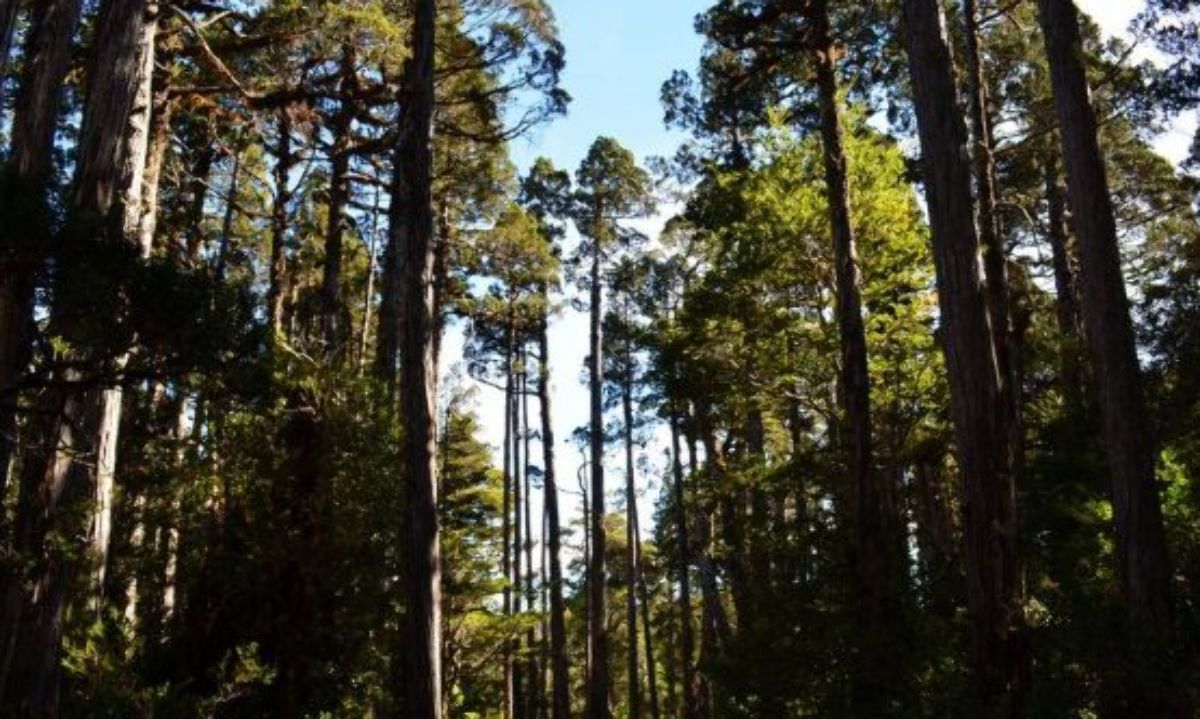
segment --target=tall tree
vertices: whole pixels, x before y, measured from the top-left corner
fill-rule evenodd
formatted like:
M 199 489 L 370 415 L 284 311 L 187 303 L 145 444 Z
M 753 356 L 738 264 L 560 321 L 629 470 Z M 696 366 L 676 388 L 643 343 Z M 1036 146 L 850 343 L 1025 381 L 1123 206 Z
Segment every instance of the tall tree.
M 436 412 L 437 369 L 434 358 L 436 315 L 434 300 L 434 211 L 432 193 L 432 145 L 437 8 L 434 0 L 414 0 L 411 39 L 412 55 L 407 64 L 400 102 L 402 113 L 397 147 L 392 206 L 404 209 L 393 213 L 394 224 L 389 231 L 398 236 L 393 244 L 399 249 L 404 291 L 404 339 L 401 349 L 401 390 L 404 424 L 404 468 L 407 500 L 405 552 L 406 560 L 406 683 L 404 689 L 408 715 L 416 719 L 439 719 L 442 715 L 441 638 L 441 587 L 437 505 Z
M 589 603 L 589 642 L 591 662 L 588 678 L 588 715 L 590 719 L 609 719 L 609 689 L 608 629 L 606 618 L 606 560 L 604 456 L 602 329 L 603 262 L 622 240 L 628 240 L 631 234 L 618 223 L 623 219 L 645 215 L 652 208 L 649 177 L 637 164 L 632 154 L 613 139 L 602 137 L 594 142 L 576 173 L 577 196 L 576 223 L 587 241 L 581 249 L 586 254 L 590 317 L 588 371 L 590 402 L 589 438 L 591 455 L 591 542 L 588 581 Z
M 1062 145 L 1073 224 L 1078 236 L 1086 334 L 1094 363 L 1102 424 L 1111 473 L 1118 568 L 1124 588 L 1130 646 L 1134 647 L 1131 706 L 1151 716 L 1183 716 L 1178 700 L 1156 683 L 1167 668 L 1175 634 L 1170 586 L 1170 564 L 1163 527 L 1161 503 L 1156 484 L 1154 444 L 1149 432 L 1134 333 L 1124 279 L 1115 219 L 1083 57 L 1078 14 L 1073 0 L 1038 0 L 1039 17 L 1044 36 Z
M 983 707 L 999 716 L 1020 716 L 1030 667 L 1021 632 L 1024 585 L 1017 549 L 1012 447 L 1006 425 L 994 408 L 1004 406 L 1004 376 L 998 362 L 984 284 L 977 259 L 980 249 L 971 197 L 961 191 L 971 183 L 966 130 L 961 111 L 957 109 L 958 87 L 940 0 L 904 0 L 905 38 L 919 131 L 944 334 L 944 348 L 950 381 L 952 408 L 966 506 L 965 537 L 973 664 Z

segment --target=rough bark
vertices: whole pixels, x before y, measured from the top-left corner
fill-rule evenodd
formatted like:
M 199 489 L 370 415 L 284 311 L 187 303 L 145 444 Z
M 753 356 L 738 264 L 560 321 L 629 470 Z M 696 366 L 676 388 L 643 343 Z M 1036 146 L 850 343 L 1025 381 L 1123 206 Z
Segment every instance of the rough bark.
M 18 577 L 10 577 L 4 594 L 6 638 L 2 705 L 16 715 L 54 716 L 58 709 L 58 666 L 67 582 L 78 566 L 73 552 L 59 547 L 43 553 L 45 538 L 59 524 L 62 504 L 73 504 L 94 493 L 99 508 L 87 533 L 93 550 L 101 539 L 107 551 L 106 475 L 114 458 L 119 401 L 109 390 L 85 392 L 68 382 L 80 379 L 78 369 L 57 369 L 57 379 L 68 381 L 45 389 L 38 399 L 38 417 L 31 427 L 32 440 L 23 464 L 13 542 L 14 552 L 33 561 L 28 583 L 34 589 L 26 593 Z M 71 210 L 77 220 L 91 219 L 100 229 L 129 239 L 135 236 L 148 133 L 150 81 L 158 7 L 147 0 L 111 0 L 102 6 L 96 25 L 96 53 L 91 62 L 89 89 L 84 105 Z M 49 319 L 56 331 L 72 337 L 80 310 L 56 301 Z M 90 360 L 85 347 L 73 351 L 73 360 Z M 54 19 L 60 29 L 72 22 L 61 15 Z M 42 126 L 38 130 L 51 136 L 54 128 Z
M 1132 704 L 1147 716 L 1183 715 L 1171 691 L 1157 686 L 1159 672 L 1169 672 L 1168 656 L 1175 640 L 1170 584 L 1170 569 L 1154 467 L 1155 451 L 1145 406 L 1134 332 L 1122 269 L 1115 217 L 1084 64 L 1077 9 L 1072 0 L 1038 0 L 1039 18 L 1043 31 L 1061 140 L 1074 228 L 1078 236 L 1083 307 L 1112 482 L 1111 491 L 1117 540 L 1118 572 L 1122 580 L 1135 672 L 1129 682 Z
M 32 336 L 33 302 L 37 278 L 46 247 L 42 231 L 46 221 L 46 185 L 52 169 L 52 150 L 64 80 L 69 66 L 71 43 L 80 19 L 80 0 L 55 0 L 34 4 L 24 50 L 24 65 L 16 100 L 9 160 L 4 172 L 0 204 L 6 219 L 0 230 L 0 241 L 8 249 L 0 258 L 0 495 L 5 495 L 13 453 L 16 447 L 16 411 L 19 398 L 18 388 L 28 361 Z M 9 0 L 15 13 L 17 0 Z
M 635 559 L 637 570 L 633 578 L 636 583 L 638 597 L 641 607 L 642 631 L 645 652 L 647 684 L 652 719 L 660 719 L 661 712 L 657 676 L 657 668 L 652 631 L 650 597 L 649 590 L 642 561 L 642 549 L 636 493 L 632 497 L 632 507 L 631 511 L 635 552 Z M 635 588 L 631 583 L 630 592 Z
M 512 446 L 513 525 L 512 564 L 512 573 L 508 580 L 512 588 L 513 613 L 519 616 L 522 612 L 524 593 L 522 570 L 523 563 L 522 558 L 524 535 L 524 501 L 521 426 L 519 413 L 521 394 L 519 375 L 520 367 L 520 349 L 515 349 L 514 353 L 515 365 L 513 369 L 513 399 L 509 406 Z M 517 660 L 513 668 L 513 695 L 514 717 L 518 719 L 527 719 L 527 709 L 524 660 Z M 512 652 L 517 655 L 521 655 L 521 640 L 515 636 L 512 640 Z M 514 320 L 510 312 L 510 322 Z
M 404 111 L 397 157 L 405 159 L 392 205 L 403 207 L 407 242 L 401 247 L 404 284 L 404 334 L 402 361 L 405 473 L 407 488 L 407 547 L 406 686 L 407 716 L 416 719 L 441 719 L 441 588 L 438 514 L 437 510 L 436 425 L 437 368 L 434 359 L 436 316 L 434 297 L 434 230 L 432 176 L 436 7 L 434 0 L 415 0 L 412 34 L 412 55 L 407 66 Z
M 998 363 L 984 284 L 979 271 L 979 244 L 971 198 L 963 189 L 970 186 L 971 173 L 964 120 L 957 108 L 958 87 L 939 0 L 905 0 L 904 7 L 905 35 L 920 138 L 941 312 L 943 342 L 950 383 L 952 412 L 965 500 L 965 531 L 968 601 L 971 616 L 972 658 L 980 705 L 999 717 L 1020 715 L 1030 666 L 1021 631 L 1024 586 L 1017 550 L 1012 447 L 1002 412 L 995 411 L 1005 403 L 1002 371 Z
M 505 617 L 511 617 L 513 612 L 513 586 L 511 581 L 512 555 L 512 541 L 513 471 L 512 443 L 513 425 L 511 421 L 512 407 L 515 400 L 513 384 L 513 334 L 511 324 L 506 331 L 505 360 L 505 378 L 503 418 L 504 433 L 503 450 L 503 476 L 504 480 L 502 510 L 502 574 L 504 578 L 503 589 L 503 609 Z M 502 718 L 511 719 L 514 715 L 514 682 L 513 649 L 512 643 L 506 641 L 503 651 L 503 692 Z
M 541 407 L 541 420 L 544 481 L 544 505 L 547 518 L 549 565 L 550 625 L 550 661 L 552 669 L 552 684 L 551 715 L 553 719 L 570 719 L 570 679 L 566 637 L 565 608 L 561 559 L 561 526 L 555 465 L 555 439 L 551 411 L 549 349 L 547 321 L 544 316 L 540 319 L 538 331 L 539 361 L 538 394 Z M 547 294 L 544 287 L 541 294 Z

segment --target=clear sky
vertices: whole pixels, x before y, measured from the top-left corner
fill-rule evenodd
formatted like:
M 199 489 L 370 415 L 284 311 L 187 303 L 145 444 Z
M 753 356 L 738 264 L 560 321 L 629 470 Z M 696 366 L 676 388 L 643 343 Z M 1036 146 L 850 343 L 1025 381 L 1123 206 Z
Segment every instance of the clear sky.
M 562 83 L 574 98 L 567 116 L 515 142 L 511 151 L 522 171 L 538 156 L 549 156 L 559 168 L 574 170 L 595 138 L 604 134 L 616 138 L 639 158 L 670 155 L 683 137 L 663 128 L 659 89 L 674 69 L 694 70 L 702 45 L 693 28 L 693 17 L 713 3 L 709 0 L 558 0 L 554 6 L 568 61 Z M 576 474 L 583 458 L 569 441 L 572 430 L 588 422 L 588 398 L 583 379 L 588 336 L 586 315 L 568 308 L 552 323 L 550 335 L 558 470 L 564 523 L 576 522 L 580 516 Z M 1092 15 L 1109 34 L 1124 34 L 1130 20 L 1142 8 L 1142 0 L 1076 0 L 1081 8 Z M 476 408 L 484 427 L 484 439 L 495 447 L 498 462 L 503 433 L 502 398 L 497 390 L 479 387 Z M 1194 117 L 1162 136 L 1157 147 L 1176 162 L 1186 153 L 1194 127 Z M 623 505 L 618 500 L 623 484 L 622 454 L 614 448 L 608 459 L 609 511 Z M 640 476 L 642 528 L 645 533 L 652 525 L 649 518 L 659 491 L 658 476 Z M 462 334 L 455 328 L 447 336 L 444 357 L 448 363 L 461 359 Z M 642 452 L 658 466 L 664 465 L 662 434 Z M 638 227 L 653 236 L 661 228 L 666 212 Z M 540 447 L 533 445 L 534 463 L 540 466 Z M 534 516 L 540 518 L 540 497 L 535 497 Z

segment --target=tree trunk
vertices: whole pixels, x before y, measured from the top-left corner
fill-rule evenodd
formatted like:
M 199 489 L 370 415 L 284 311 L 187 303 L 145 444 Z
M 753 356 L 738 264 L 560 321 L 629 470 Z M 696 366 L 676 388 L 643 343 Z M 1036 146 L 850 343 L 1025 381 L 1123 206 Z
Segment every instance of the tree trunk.
M 528 353 L 524 343 L 520 352 L 521 363 L 521 375 L 520 379 L 521 393 L 522 435 L 524 463 L 523 468 L 523 505 L 525 529 L 524 534 L 525 569 L 524 584 L 527 611 L 532 614 L 535 609 L 533 546 L 530 469 L 531 465 L 531 433 L 529 423 L 528 398 Z M 537 716 L 538 707 L 541 700 L 540 682 L 537 672 L 537 666 L 534 650 L 537 645 L 532 623 L 526 633 L 527 668 L 525 693 L 526 705 L 525 717 L 533 719 Z
M 678 411 L 671 416 L 673 500 L 675 507 L 676 540 L 679 551 L 679 563 L 680 645 L 682 660 L 684 719 L 700 719 L 698 706 L 694 659 L 695 655 L 695 642 L 693 626 L 693 615 L 690 579 L 691 555 L 682 462 Z
M 828 1 L 818 0 L 809 7 L 821 117 L 821 133 L 835 265 L 836 309 L 841 353 L 840 402 L 844 425 L 843 437 L 849 478 L 850 519 L 854 530 L 853 557 L 861 665 L 854 671 L 853 700 L 863 714 L 874 713 L 895 698 L 893 683 L 903 676 L 901 665 L 904 655 L 900 603 L 904 583 L 899 532 L 891 531 L 899 523 L 886 515 L 887 475 L 874 469 L 867 342 L 862 314 L 861 281 L 851 217 L 847 163 L 843 142 L 835 64 L 837 50 L 830 35 Z
M 19 12 L 23 4 L 22 0 L 0 0 L 0 124 L 3 120 L 6 101 L 4 90 L 4 82 L 8 74 L 8 64 L 11 53 L 12 42 L 15 32 Z
M 1076 260 L 1070 240 L 1065 199 L 1061 189 L 1058 163 L 1059 155 L 1058 150 L 1049 150 L 1045 160 L 1045 195 L 1048 209 L 1047 238 L 1051 249 L 1055 288 L 1056 319 L 1063 339 L 1060 362 L 1062 389 L 1070 408 L 1078 411 L 1083 405 L 1083 369 L 1078 352 L 1082 351 L 1082 320 L 1078 303 L 1079 291 L 1076 273 Z
M 520 349 L 514 349 L 515 366 L 513 370 L 513 399 L 509 407 L 512 445 L 513 471 L 513 516 L 512 573 L 508 580 L 512 588 L 514 614 L 522 615 L 524 589 L 522 571 L 522 559 L 524 531 L 523 522 L 525 493 L 522 484 L 523 475 L 520 412 L 521 389 L 519 375 L 520 361 Z M 513 653 L 519 657 L 514 663 L 513 676 L 513 695 L 514 717 L 518 719 L 528 719 L 526 712 L 527 706 L 526 702 L 524 661 L 521 657 L 521 642 L 519 636 L 512 639 Z M 514 312 L 509 311 L 509 323 L 515 322 Z
M 978 232 L 983 251 L 986 295 L 997 362 L 1001 372 L 1003 386 L 1012 415 L 1006 419 L 1013 423 L 1009 430 L 1014 433 L 1014 443 L 1019 437 L 1016 420 L 1017 390 L 1013 385 L 1014 371 L 1010 339 L 1009 303 L 1006 266 L 1007 258 L 1000 231 L 997 213 L 997 189 L 991 121 L 989 115 L 989 90 L 981 57 L 978 0 L 963 0 L 963 15 L 966 56 L 967 95 L 969 99 L 971 134 L 978 208 Z
M 921 144 L 941 312 L 942 333 L 950 383 L 952 411 L 964 491 L 967 574 L 972 633 L 972 656 L 980 705 L 997 716 L 1020 716 L 1030 663 L 1021 632 L 1024 591 L 1022 570 L 1018 558 L 1011 444 L 1007 424 L 996 408 L 1005 406 L 1002 369 L 998 365 L 984 285 L 979 272 L 979 244 L 971 198 L 963 189 L 970 186 L 966 131 L 961 113 L 956 109 L 957 83 L 939 0 L 906 0 L 904 4 L 906 41 Z
M 544 500 L 548 529 L 550 616 L 550 649 L 552 672 L 552 719 L 570 719 L 570 680 L 566 638 L 565 607 L 561 558 L 561 526 L 555 465 L 555 440 L 551 411 L 549 348 L 547 318 L 543 315 L 539 323 L 538 335 L 539 353 L 539 369 L 538 390 L 541 413 L 542 444 L 544 471 Z M 542 294 L 546 295 L 546 288 L 542 287 Z
M 350 168 L 350 153 L 353 93 L 356 69 L 354 47 L 348 43 L 343 49 L 339 96 L 340 107 L 331 122 L 332 144 L 330 151 L 330 176 L 328 212 L 321 292 L 323 333 L 329 355 L 339 361 L 344 349 L 346 331 L 342 298 L 342 282 L 343 242 L 346 222 L 345 211 L 350 193 L 348 175 Z
M 505 379 L 503 419 L 504 433 L 503 466 L 502 546 L 503 608 L 505 617 L 511 618 L 513 611 L 513 585 L 511 580 L 513 563 L 511 538 L 512 534 L 513 478 L 513 425 L 511 420 L 513 403 L 515 402 L 513 364 L 513 330 L 511 324 L 506 329 L 505 360 Z M 505 641 L 503 652 L 503 698 L 502 719 L 511 719 L 514 715 L 514 674 L 512 641 Z
M 636 494 L 631 495 L 633 529 L 632 534 L 634 538 L 636 573 L 632 578 L 636 581 L 638 596 L 641 605 L 642 627 L 646 660 L 647 685 L 650 701 L 651 719 L 660 719 L 660 704 L 657 679 L 657 670 L 652 631 L 650 598 L 642 557 L 642 548 Z M 629 591 L 633 591 L 632 583 Z
M 627 673 L 628 691 L 628 715 L 630 719 L 638 719 L 641 715 L 641 691 L 639 679 L 637 589 L 638 565 L 636 499 L 633 439 L 632 358 L 626 341 L 625 370 L 621 385 L 623 417 L 624 423 L 623 432 L 626 467 L 626 551 L 627 573 L 626 619 L 628 631 Z
M 47 221 L 47 185 L 52 171 L 53 145 L 64 81 L 69 67 L 71 44 L 79 22 L 81 0 L 54 0 L 34 4 L 25 43 L 23 67 L 11 131 L 12 143 L 4 177 L 0 179 L 0 207 L 7 219 L 0 231 L 0 242 L 11 249 L 0 263 L 0 496 L 5 496 L 16 443 L 16 410 L 19 399 L 18 388 L 28 363 L 33 331 L 33 305 L 36 282 L 47 247 L 44 231 Z M 19 0 L 8 0 L 14 13 Z
M 588 677 L 588 719 L 609 719 L 610 714 L 608 689 L 609 681 L 605 553 L 606 549 L 604 472 L 603 461 L 605 439 L 604 435 L 602 399 L 603 374 L 602 355 L 602 308 L 601 255 L 599 238 L 593 238 L 590 277 L 590 354 L 588 358 L 590 401 L 591 503 L 591 547 L 588 589 L 590 599 L 589 630 L 588 634 L 591 658 L 591 670 Z
M 1073 223 L 1079 239 L 1084 314 L 1095 373 L 1104 438 L 1110 465 L 1119 575 L 1123 582 L 1134 674 L 1129 680 L 1131 705 L 1147 716 L 1183 715 L 1173 691 L 1163 686 L 1162 676 L 1171 675 L 1170 653 L 1175 641 L 1168 558 L 1160 500 L 1155 482 L 1155 452 L 1145 408 L 1134 330 L 1124 281 L 1114 213 L 1084 65 L 1077 10 L 1072 0 L 1038 0 L 1039 18 L 1043 31 L 1061 137 Z
M 408 490 L 407 513 L 407 666 L 407 715 L 413 719 L 441 719 L 441 589 L 439 532 L 437 507 L 436 426 L 437 369 L 434 360 L 436 314 L 434 304 L 434 224 L 432 194 L 432 151 L 436 9 L 435 0 L 416 0 L 412 33 L 412 55 L 407 66 L 404 111 L 397 157 L 405 159 L 392 205 L 404 208 L 407 242 L 401 246 L 405 296 L 402 365 L 405 471 Z
M 292 146 L 292 121 L 289 107 L 283 107 L 277 113 L 277 142 L 275 150 L 276 158 L 274 170 L 274 195 L 271 218 L 271 239 L 268 278 L 267 308 L 269 325 L 276 340 L 281 337 L 284 330 L 284 310 L 286 293 L 287 237 L 289 222 L 289 205 L 291 201 L 290 176 L 295 163 L 295 158 Z
M 33 591 L 25 595 L 18 579 L 5 593 L 5 625 L 10 631 L 6 649 L 3 704 L 21 715 L 55 716 L 58 709 L 58 668 L 67 582 L 77 563 L 73 551 L 58 548 L 42 555 L 45 538 L 59 524 L 60 504 L 81 502 L 89 492 L 97 500 L 88 542 L 104 556 L 107 546 L 112 467 L 120 405 L 119 390 L 104 390 L 89 394 L 71 386 L 71 380 L 81 380 L 78 369 L 56 369 L 60 382 L 44 391 L 38 401 L 40 418 L 31 427 L 35 439 L 23 463 L 13 547 L 16 553 L 33 561 Z M 147 0 L 111 0 L 102 7 L 96 25 L 96 48 L 81 125 L 72 208 L 76 221 L 95 221 L 103 232 L 113 232 L 125 240 L 135 237 L 147 148 L 151 73 L 158 7 Z M 67 308 L 61 300 L 54 304 L 50 321 L 56 332 L 71 337 L 81 308 Z M 62 30 L 73 24 L 67 16 L 40 18 Z M 85 347 L 72 351 L 71 360 L 90 360 Z M 36 130 L 52 136 L 52 119 L 50 127 L 42 126 Z M 55 111 L 42 107 L 50 119 Z M 50 41 L 54 46 L 69 39 Z

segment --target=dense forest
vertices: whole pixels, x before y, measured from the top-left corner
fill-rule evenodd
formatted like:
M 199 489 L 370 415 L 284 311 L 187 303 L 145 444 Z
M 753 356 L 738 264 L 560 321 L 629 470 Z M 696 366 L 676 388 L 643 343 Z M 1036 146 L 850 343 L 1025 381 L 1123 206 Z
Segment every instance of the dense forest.
M 513 148 L 571 111 L 565 48 L 549 0 L 0 0 L 0 717 L 361 717 L 543 719 L 1194 717 L 1200 713 L 1200 137 L 1180 164 L 1157 153 L 1156 140 L 1200 109 L 1200 1 L 1149 0 L 1120 39 L 1108 35 L 1071 0 L 715 0 L 694 18 L 702 54 L 663 82 L 657 116 L 683 143 L 671 155 L 639 158 L 614 137 L 597 137 L 577 168 L 514 160 Z M 552 329 L 570 314 L 586 325 L 586 363 L 551 374 L 565 352 Z M 565 375 L 588 400 L 586 425 L 564 431 L 555 424 Z

